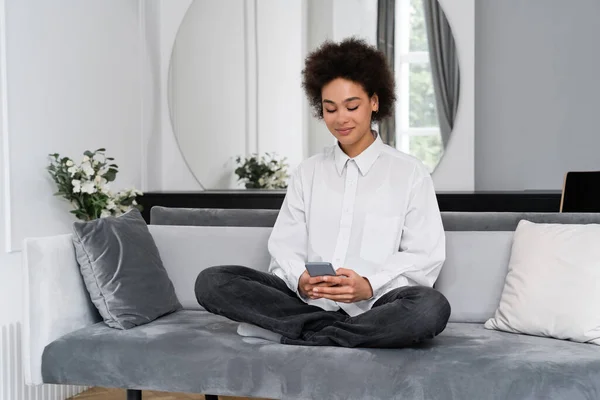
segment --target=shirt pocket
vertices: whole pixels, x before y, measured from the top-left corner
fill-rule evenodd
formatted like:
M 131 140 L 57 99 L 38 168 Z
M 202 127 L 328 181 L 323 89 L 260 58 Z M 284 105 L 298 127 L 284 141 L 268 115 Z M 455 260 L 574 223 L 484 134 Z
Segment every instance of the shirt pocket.
M 392 254 L 398 251 L 396 247 L 398 233 L 400 229 L 400 217 L 396 216 L 391 216 L 374 213 L 366 213 L 361 240 L 360 257 L 365 260 L 374 263 L 379 264 L 383 262 Z

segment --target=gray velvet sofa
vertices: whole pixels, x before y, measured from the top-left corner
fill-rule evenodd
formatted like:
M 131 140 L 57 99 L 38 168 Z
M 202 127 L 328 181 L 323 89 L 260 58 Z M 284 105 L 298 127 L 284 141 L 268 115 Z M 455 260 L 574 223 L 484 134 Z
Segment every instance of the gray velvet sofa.
M 193 290 L 195 278 L 201 270 L 212 265 L 239 264 L 265 270 L 269 260 L 266 245 L 277 210 L 227 210 L 173 209 L 154 207 L 151 212 L 150 230 L 184 309 L 160 318 L 148 324 L 124 331 L 110 328 L 103 323 L 90 301 L 79 272 L 70 235 L 26 239 L 24 250 L 25 313 L 23 343 L 26 381 L 31 384 L 48 383 L 127 388 L 130 398 L 138 398 L 142 389 L 165 391 L 286 399 L 451 399 L 459 400 L 510 399 L 600 399 L 600 348 L 594 345 L 488 330 L 482 325 L 495 311 L 503 288 L 514 230 L 521 218 L 536 222 L 600 223 L 600 214 L 545 214 L 443 213 L 443 219 L 447 237 L 447 260 L 435 286 L 451 301 L 452 317 L 444 332 L 432 341 L 413 348 L 399 349 L 376 349 L 290 346 L 238 336 L 236 323 L 202 310 L 196 302 Z

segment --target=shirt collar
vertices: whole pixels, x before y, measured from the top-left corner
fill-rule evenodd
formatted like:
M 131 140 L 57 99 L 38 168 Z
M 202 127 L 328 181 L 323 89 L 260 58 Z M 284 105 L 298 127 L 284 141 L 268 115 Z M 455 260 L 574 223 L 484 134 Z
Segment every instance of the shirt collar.
M 382 150 L 384 144 L 377 132 L 373 131 L 375 136 L 375 141 L 367 148 L 357 156 L 353 158 L 358 167 L 360 172 L 363 176 L 367 174 L 370 169 L 379 156 Z M 334 147 L 334 156 L 335 164 L 338 174 L 341 175 L 346 164 L 350 158 L 341 148 L 338 141 Z

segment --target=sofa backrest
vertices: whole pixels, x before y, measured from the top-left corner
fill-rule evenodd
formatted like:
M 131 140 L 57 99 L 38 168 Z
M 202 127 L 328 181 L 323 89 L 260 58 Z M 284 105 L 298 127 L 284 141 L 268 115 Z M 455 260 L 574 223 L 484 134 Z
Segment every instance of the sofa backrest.
M 266 271 L 270 260 L 266 243 L 279 210 L 184 209 L 152 207 L 150 228 L 180 300 L 185 308 L 199 308 L 193 292 L 194 282 L 200 271 L 214 265 L 236 264 Z M 443 212 L 442 216 L 447 242 L 447 257 L 435 287 L 447 297 L 452 307 L 451 322 L 483 322 L 492 316 L 499 302 L 507 271 L 514 231 L 519 221 L 523 219 L 539 223 L 600 223 L 600 214 L 579 213 L 508 213 L 467 212 Z
M 526 220 L 537 223 L 583 224 L 588 223 L 600 223 L 600 214 L 578 213 L 510 213 L 482 212 L 442 212 L 443 223 L 446 234 L 446 260 L 436 283 L 435 287 L 447 297 L 452 307 L 451 322 L 484 322 L 493 315 L 499 303 L 508 269 L 514 232 L 521 220 Z
M 149 225 L 149 229 L 158 248 L 161 258 L 175 289 L 178 298 L 185 309 L 201 309 L 196 300 L 194 291 L 195 281 L 201 271 L 212 266 L 223 265 L 241 265 L 267 272 L 270 259 L 267 247 L 267 243 L 272 227 L 236 227 Z

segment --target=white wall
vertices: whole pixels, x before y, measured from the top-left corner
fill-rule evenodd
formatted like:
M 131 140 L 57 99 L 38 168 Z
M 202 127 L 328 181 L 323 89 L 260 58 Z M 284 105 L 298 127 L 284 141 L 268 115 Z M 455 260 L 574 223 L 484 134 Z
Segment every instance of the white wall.
M 600 135 L 598 131 L 598 112 L 600 105 L 598 70 L 600 59 L 598 40 L 600 29 L 597 20 L 600 13 L 600 2 L 594 0 L 567 2 L 559 0 L 511 1 L 479 0 L 477 4 L 476 82 L 477 90 L 476 189 L 481 190 L 561 190 L 566 172 L 600 170 Z
M 15 253 L 11 254 L 4 254 L 0 255 L 0 326 L 13 322 L 20 321 L 21 314 L 22 300 L 20 265 L 20 254 Z
M 5 72 L 6 52 L 6 38 L 5 31 L 2 27 L 5 22 L 2 18 L 0 21 L 0 167 L 2 168 L 0 178 L 0 327 L 18 319 L 21 305 L 20 294 L 18 287 L 21 283 L 18 266 L 18 259 L 17 254 L 7 254 L 6 237 L 6 232 L 7 216 L 5 210 L 7 189 L 5 158 L 4 154 L 6 137 L 4 130 L 6 107 L 6 76 Z M 4 3 L 0 0 L 0 16 L 5 16 L 4 9 Z M 11 307 L 12 304 L 16 304 L 16 307 Z
M 145 142 L 142 152 L 143 161 L 141 165 L 146 167 L 146 171 L 142 176 L 142 190 L 149 191 L 162 189 L 163 173 L 165 163 L 163 157 L 162 148 L 168 144 L 164 142 L 163 123 L 171 123 L 168 119 L 164 122 L 164 116 L 162 112 L 162 102 L 166 101 L 161 94 L 161 70 L 162 66 L 161 42 L 162 38 L 159 31 L 161 11 L 161 3 L 156 0 L 139 0 L 144 15 L 141 35 L 145 37 L 144 43 L 145 63 L 148 76 L 142 90 L 142 95 L 144 102 L 144 122 Z
M 56 152 L 80 159 L 84 150 L 106 147 L 109 155 L 115 157 L 120 169 L 114 189 L 130 186 L 141 187 L 147 181 L 146 154 L 149 139 L 153 134 L 154 95 L 145 43 L 144 3 L 138 0 L 110 0 L 83 2 L 76 0 L 4 0 L 6 24 L 0 28 L 7 45 L 0 50 L 6 54 L 6 65 L 0 64 L 0 76 L 5 73 L 7 86 L 0 87 L 7 113 L 1 115 L 0 154 L 0 325 L 16 323 L 21 319 L 23 293 L 21 287 L 20 248 L 24 237 L 51 235 L 70 231 L 73 218 L 65 201 L 53 196 L 55 186 L 45 169 L 48 161 L 47 154 Z
M 304 95 L 301 85 L 301 74 L 306 48 L 306 1 L 258 0 L 257 10 L 258 90 L 258 134 L 257 149 L 259 153 L 273 152 L 286 157 L 292 171 L 306 157 L 305 150 L 306 128 Z
M 36 235 L 45 235 L 69 231 L 72 218 L 68 217 L 69 204 L 52 195 L 56 188 L 44 168 L 48 162 L 47 154 L 55 152 L 81 159 L 84 150 L 106 147 L 108 155 L 115 157 L 120 169 L 115 186 L 142 186 L 142 152 L 148 115 L 144 115 L 143 86 L 149 84 L 143 80 L 148 74 L 140 34 L 141 18 L 136 0 L 112 0 L 100 2 L 82 2 L 74 0 L 54 1 L 7 1 L 7 48 L 9 163 L 11 225 L 7 227 L 12 249 L 17 250 L 24 237 Z

